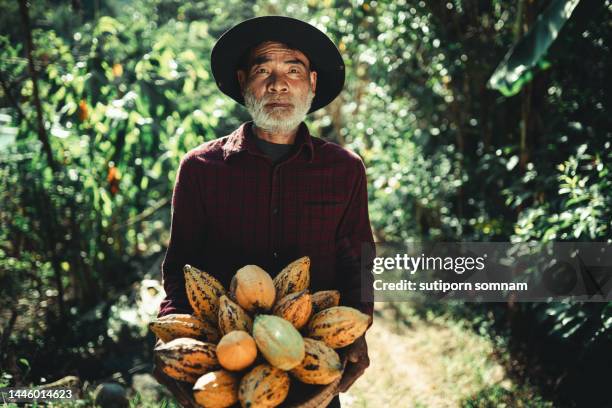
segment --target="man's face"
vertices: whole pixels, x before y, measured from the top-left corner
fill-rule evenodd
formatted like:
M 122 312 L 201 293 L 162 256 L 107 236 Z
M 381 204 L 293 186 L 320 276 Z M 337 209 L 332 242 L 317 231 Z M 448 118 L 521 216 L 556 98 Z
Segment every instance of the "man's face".
M 277 42 L 263 42 L 252 51 L 247 64 L 248 69 L 237 71 L 238 78 L 245 100 L 245 105 L 256 125 L 264 130 L 272 132 L 288 132 L 294 129 L 303 121 L 311 105 L 316 86 L 317 73 L 310 70 L 310 63 L 308 59 L 302 52 L 288 48 L 285 44 Z

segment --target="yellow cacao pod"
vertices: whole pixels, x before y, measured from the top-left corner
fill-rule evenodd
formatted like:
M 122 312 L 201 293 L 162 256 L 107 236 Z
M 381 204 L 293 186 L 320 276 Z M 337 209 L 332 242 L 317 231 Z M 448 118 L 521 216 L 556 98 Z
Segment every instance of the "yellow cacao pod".
M 185 265 L 184 269 L 185 283 L 187 295 L 195 315 L 203 319 L 216 323 L 218 315 L 219 298 L 225 294 L 225 290 L 220 282 L 215 278 L 207 273 L 189 265 Z
M 196 382 L 193 388 L 195 401 L 204 408 L 226 408 L 238 402 L 238 395 L 239 379 L 236 375 L 223 370 L 218 370 L 207 373 L 200 377 Z
M 239 371 L 244 369 L 251 365 L 255 360 L 257 356 L 257 348 L 255 340 L 245 331 L 232 331 L 222 337 L 217 346 L 217 355 L 220 365 L 229 371 Z
M 250 333 L 252 330 L 253 323 L 252 319 L 241 306 L 230 300 L 227 296 L 223 295 L 220 299 L 219 303 L 218 324 L 222 334 L 226 334 L 236 330 L 241 330 Z
M 313 307 L 313 313 L 317 313 L 322 310 L 339 305 L 340 299 L 340 292 L 337 290 L 326 290 L 313 293 L 311 298 Z
M 282 318 L 290 322 L 298 330 L 302 328 L 308 321 L 312 313 L 312 307 L 311 296 L 308 290 L 306 289 L 299 292 L 292 293 L 284 297 L 278 301 L 273 310 L 273 314 Z
M 168 342 L 177 338 L 188 337 L 208 342 L 216 343 L 220 338 L 219 330 L 215 326 L 209 322 L 188 314 L 170 314 L 156 319 L 149 323 L 150 330 L 160 339 L 164 342 Z
M 218 362 L 215 351 L 216 347 L 214 343 L 209 343 L 189 338 L 179 338 L 163 344 L 155 348 L 154 351 L 163 364 L 162 371 L 172 378 L 182 381 L 188 382 L 193 384 L 200 376 L 213 369 L 218 367 Z
M 289 391 L 290 381 L 288 374 L 284 371 L 268 364 L 262 364 L 255 367 L 243 377 L 240 383 L 238 395 L 242 408 L 254 408 L 258 407 L 267 408 L 275 407 L 281 404 L 287 396 Z
M 365 314 L 354 308 L 343 306 L 336 306 L 320 311 L 314 315 L 308 325 L 307 336 L 317 340 L 322 340 L 325 344 L 334 349 L 344 347 L 353 343 L 356 339 L 364 334 L 367 329 L 371 319 L 369 315 Z
M 331 383 L 337 379 L 342 375 L 342 364 L 338 355 L 334 350 L 321 341 L 308 338 L 304 338 L 305 348 L 305 356 L 301 363 L 290 371 L 293 376 L 304 383 L 322 385 Z
M 273 281 L 269 274 L 261 268 L 255 265 L 247 265 L 237 271 L 230 284 L 230 291 L 233 297 L 240 306 L 248 312 L 262 312 L 270 310 L 274 303 L 275 299 L 275 290 Z
M 291 293 L 298 292 L 308 288 L 310 284 L 310 258 L 306 256 L 292 262 L 283 269 L 274 279 L 274 284 L 277 300 Z

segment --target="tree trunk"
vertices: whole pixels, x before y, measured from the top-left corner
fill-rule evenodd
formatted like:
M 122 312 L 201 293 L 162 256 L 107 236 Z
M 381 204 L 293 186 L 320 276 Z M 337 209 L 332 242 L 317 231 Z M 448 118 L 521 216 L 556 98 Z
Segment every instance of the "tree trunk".
M 57 165 L 54 160 L 48 136 L 44 124 L 44 118 L 39 93 L 36 69 L 33 58 L 33 50 L 34 50 L 31 32 L 30 22 L 29 18 L 28 5 L 26 0 L 20 0 L 19 3 L 22 23 L 25 31 L 26 45 L 26 51 L 30 76 L 32 81 L 34 102 L 37 115 L 37 120 L 38 136 L 43 146 L 43 149 L 46 155 L 48 164 L 54 172 L 58 169 Z

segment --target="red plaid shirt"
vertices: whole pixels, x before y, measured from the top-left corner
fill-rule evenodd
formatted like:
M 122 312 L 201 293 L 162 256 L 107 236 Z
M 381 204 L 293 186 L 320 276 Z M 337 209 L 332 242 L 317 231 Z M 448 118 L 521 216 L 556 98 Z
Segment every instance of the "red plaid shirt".
M 311 290 L 338 289 L 341 293 L 341 303 L 358 308 L 371 316 L 373 303 L 362 301 L 360 269 L 362 243 L 373 243 L 368 213 L 365 167 L 360 157 L 336 144 L 311 136 L 305 123 L 300 124 L 293 152 L 287 159 L 275 165 L 257 148 L 251 128 L 253 122 L 246 122 L 230 135 L 205 143 L 186 154 L 180 165 L 173 194 L 171 234 L 170 241 L 162 267 L 163 282 L 166 293 L 159 315 L 192 312 L 186 294 L 182 269 L 185 264 L 191 264 L 217 277 L 226 288 L 235 272 L 245 264 L 259 265 L 273 277 L 289 262 L 306 255 L 311 259 Z

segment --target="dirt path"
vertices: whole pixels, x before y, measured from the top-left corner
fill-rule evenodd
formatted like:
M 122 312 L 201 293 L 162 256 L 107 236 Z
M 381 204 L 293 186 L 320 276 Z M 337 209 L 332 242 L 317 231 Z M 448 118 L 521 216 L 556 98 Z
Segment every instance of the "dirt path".
M 502 386 L 511 386 L 509 380 L 505 380 L 505 374 L 503 368 L 491 358 L 493 347 L 491 343 L 472 332 L 453 322 L 434 318 L 426 320 L 416 317 L 411 317 L 408 325 L 403 323 L 397 324 L 393 312 L 381 304 L 376 304 L 377 315 L 374 324 L 367 334 L 371 364 L 365 374 L 356 382 L 348 393 L 341 395 L 342 406 L 350 408 L 357 407 L 460 407 L 462 400 L 484 388 L 500 382 Z

